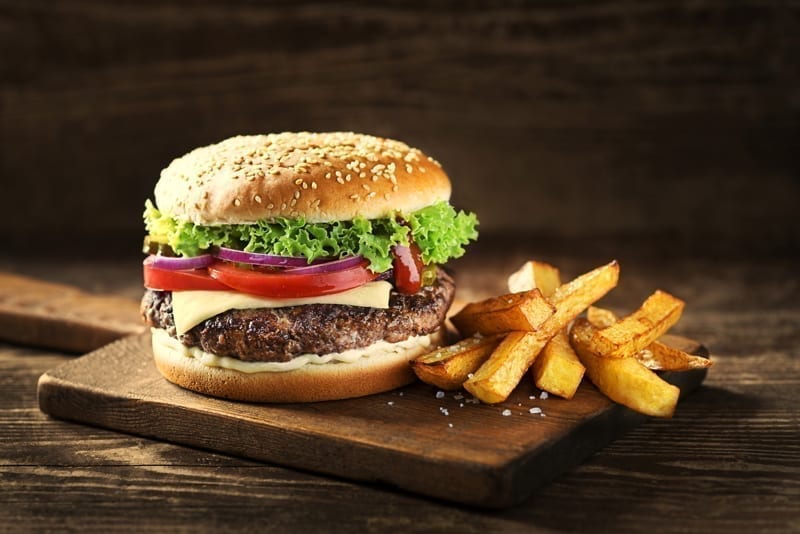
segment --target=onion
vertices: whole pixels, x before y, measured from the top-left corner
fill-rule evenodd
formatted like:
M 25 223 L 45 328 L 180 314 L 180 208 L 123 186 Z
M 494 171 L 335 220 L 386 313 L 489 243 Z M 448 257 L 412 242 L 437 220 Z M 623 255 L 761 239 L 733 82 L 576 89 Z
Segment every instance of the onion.
M 153 267 L 168 270 L 183 270 L 204 268 L 211 264 L 214 260 L 213 256 L 209 254 L 203 254 L 203 255 L 191 257 L 172 257 L 156 255 L 150 255 L 145 261 L 149 261 Z
M 259 265 L 279 267 L 304 267 L 308 266 L 308 260 L 304 257 L 283 256 L 260 253 L 248 252 L 222 247 L 220 247 L 216 255 L 218 258 L 232 262 Z
M 339 271 L 354 267 L 360 264 L 364 261 L 364 257 L 360 256 L 351 256 L 340 259 L 303 267 L 291 268 L 286 270 L 286 274 L 315 274 Z

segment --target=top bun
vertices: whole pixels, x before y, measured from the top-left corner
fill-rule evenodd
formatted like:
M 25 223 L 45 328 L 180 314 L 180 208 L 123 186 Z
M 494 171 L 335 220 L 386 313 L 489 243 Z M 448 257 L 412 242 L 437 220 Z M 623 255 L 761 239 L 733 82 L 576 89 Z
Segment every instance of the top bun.
M 232 137 L 214 145 L 198 148 L 175 160 L 163 170 L 155 189 L 156 206 L 163 212 L 180 219 L 203 225 L 251 223 L 280 217 L 301 218 L 313 223 L 347 220 L 360 216 L 370 219 L 385 217 L 395 212 L 412 212 L 450 197 L 451 184 L 438 162 L 401 142 L 367 135 L 345 132 L 320 133 L 287 132 L 276 134 Z

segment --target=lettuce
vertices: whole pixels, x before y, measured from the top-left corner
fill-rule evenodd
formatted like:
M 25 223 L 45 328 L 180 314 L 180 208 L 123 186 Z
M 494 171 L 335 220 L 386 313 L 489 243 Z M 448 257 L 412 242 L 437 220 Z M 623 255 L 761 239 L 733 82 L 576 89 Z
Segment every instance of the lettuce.
M 474 213 L 457 212 L 448 202 L 440 202 L 409 214 L 398 213 L 396 217 L 369 220 L 364 218 L 328 223 L 308 223 L 301 219 L 280 218 L 248 224 L 205 226 L 179 220 L 161 212 L 148 200 L 145 205 L 144 220 L 151 241 L 167 244 L 179 256 L 196 256 L 214 246 L 222 246 L 253 252 L 306 257 L 309 262 L 321 257 L 342 257 L 360 254 L 370 261 L 370 269 L 374 272 L 383 272 L 391 268 L 392 262 L 391 250 L 394 245 L 409 245 L 409 236 L 420 248 L 423 262 L 427 265 L 445 263 L 448 259 L 460 257 L 464 252 L 464 245 L 477 238 L 477 219 Z

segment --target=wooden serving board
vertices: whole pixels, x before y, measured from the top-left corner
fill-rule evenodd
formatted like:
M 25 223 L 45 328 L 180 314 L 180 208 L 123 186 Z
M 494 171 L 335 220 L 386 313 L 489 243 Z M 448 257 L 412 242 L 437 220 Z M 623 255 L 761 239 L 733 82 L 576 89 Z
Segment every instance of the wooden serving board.
M 519 502 L 538 488 L 589 456 L 629 429 L 648 418 L 609 401 L 585 380 L 572 401 L 551 397 L 543 401 L 529 380 L 524 380 L 506 403 L 492 406 L 465 402 L 470 397 L 456 398 L 452 392 L 439 399 L 435 388 L 419 383 L 391 392 L 356 399 L 306 404 L 249 404 L 211 398 L 176 387 L 161 377 L 153 363 L 148 334 L 127 337 L 45 373 L 38 382 L 39 407 L 52 416 L 87 423 L 129 433 L 361 481 L 378 482 L 438 498 L 486 507 L 506 507 Z M 683 396 L 700 385 L 706 370 L 663 374 L 665 379 L 681 388 Z M 666 335 L 664 341 L 705 357 L 708 353 L 695 341 Z M 544 416 L 528 411 L 535 406 L 542 409 Z
M 91 294 L 69 285 L 54 283 L 8 273 L 0 272 L 0 339 L 21 344 L 42 347 L 76 353 L 84 353 L 102 346 L 123 336 L 146 331 L 137 302 L 120 296 Z

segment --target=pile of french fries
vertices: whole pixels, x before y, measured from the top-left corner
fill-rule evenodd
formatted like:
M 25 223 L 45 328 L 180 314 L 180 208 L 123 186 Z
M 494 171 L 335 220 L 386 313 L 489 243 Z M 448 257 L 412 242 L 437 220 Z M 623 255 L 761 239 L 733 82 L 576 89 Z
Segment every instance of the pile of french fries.
M 663 417 L 672 417 L 680 392 L 678 388 L 661 379 L 654 371 L 695 369 L 711 366 L 711 360 L 688 354 L 657 341 L 680 319 L 685 303 L 663 291 L 656 291 L 633 313 L 620 320 L 613 312 L 592 305 L 619 283 L 619 264 L 615 261 L 597 268 L 565 284 L 561 284 L 559 270 L 548 263 L 529 261 L 508 278 L 509 293 L 467 305 L 451 319 L 462 337 L 461 341 L 420 356 L 411 363 L 420 380 L 446 390 L 465 389 L 485 404 L 504 402 L 528 371 L 538 389 L 568 399 L 573 398 L 585 374 L 602 393 L 612 400 L 644 414 Z

